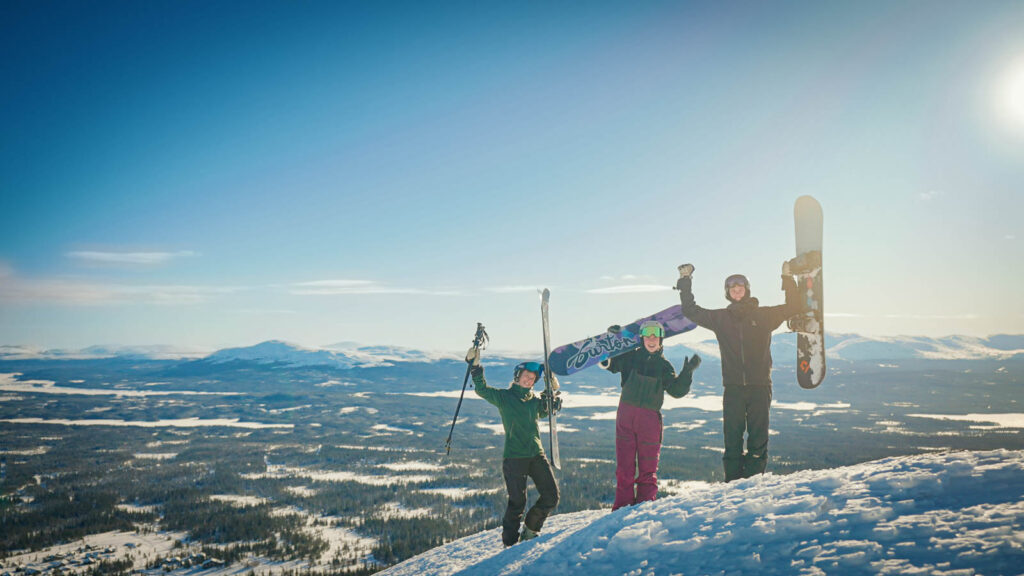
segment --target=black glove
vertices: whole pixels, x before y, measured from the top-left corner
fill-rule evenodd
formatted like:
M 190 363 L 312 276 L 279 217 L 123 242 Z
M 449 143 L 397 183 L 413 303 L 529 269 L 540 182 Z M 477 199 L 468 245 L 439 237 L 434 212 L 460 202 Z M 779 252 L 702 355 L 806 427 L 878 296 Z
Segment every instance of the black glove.
M 477 364 L 475 365 L 471 365 L 470 373 L 474 378 L 483 376 L 484 370 L 482 365 Z
M 686 357 L 684 361 L 684 366 L 683 370 L 688 372 L 692 374 L 700 365 L 702 361 L 699 355 L 695 353 L 692 357 Z
M 611 334 L 620 334 L 622 330 L 622 326 L 616 324 L 608 327 L 607 332 Z
M 781 275 L 782 283 L 782 291 L 788 292 L 797 290 L 797 285 L 793 277 L 789 275 Z
M 551 404 L 552 413 L 556 413 L 560 411 L 562 406 L 562 400 L 559 393 L 555 393 L 553 400 Z M 547 405 L 550 394 L 549 394 L 548 390 L 543 391 L 540 397 L 543 402 Z

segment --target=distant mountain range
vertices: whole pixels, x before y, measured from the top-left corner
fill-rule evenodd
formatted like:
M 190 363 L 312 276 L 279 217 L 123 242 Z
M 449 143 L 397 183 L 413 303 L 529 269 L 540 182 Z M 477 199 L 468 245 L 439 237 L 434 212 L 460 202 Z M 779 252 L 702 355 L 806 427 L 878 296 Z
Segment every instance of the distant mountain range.
M 286 367 L 309 366 L 324 366 L 341 369 L 389 365 L 410 362 L 426 363 L 460 359 L 461 354 L 420 350 L 395 346 L 362 346 L 356 343 L 344 342 L 320 348 L 309 348 L 277 340 L 270 340 L 253 346 L 224 349 L 211 353 L 202 350 L 168 346 L 93 346 L 79 350 L 59 349 L 42 349 L 24 346 L 0 346 L 0 360 L 60 359 L 75 360 L 115 358 L 131 360 L 187 360 L 217 364 L 248 362 Z M 850 334 L 828 334 L 826 338 L 827 354 L 831 359 L 853 361 L 885 361 L 915 359 L 960 360 L 1006 359 L 1024 356 L 1024 335 L 998 335 L 987 338 L 952 336 L 941 338 L 915 337 L 867 337 Z M 666 352 L 673 357 L 697 352 L 707 359 L 718 358 L 718 344 L 711 340 L 669 346 Z M 791 333 L 780 333 L 773 337 L 773 356 L 777 363 L 786 363 L 795 357 L 796 337 Z M 491 354 L 491 358 L 505 358 L 513 355 Z

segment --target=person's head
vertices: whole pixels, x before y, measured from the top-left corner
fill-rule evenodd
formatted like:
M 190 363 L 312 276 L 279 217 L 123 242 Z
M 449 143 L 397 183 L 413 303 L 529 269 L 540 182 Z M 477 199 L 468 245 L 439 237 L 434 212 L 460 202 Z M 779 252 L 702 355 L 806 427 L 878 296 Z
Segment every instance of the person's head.
M 517 365 L 514 370 L 514 376 L 513 383 L 524 388 L 532 389 L 536 383 L 540 380 L 544 368 L 543 364 L 536 362 L 524 362 Z
M 749 282 L 745 276 L 741 274 L 733 274 L 725 279 L 725 297 L 731 302 L 738 302 L 743 299 L 750 296 Z
M 641 324 L 639 331 L 644 347 L 648 352 L 653 353 L 659 350 L 662 346 L 665 331 L 663 326 L 659 321 L 649 320 Z

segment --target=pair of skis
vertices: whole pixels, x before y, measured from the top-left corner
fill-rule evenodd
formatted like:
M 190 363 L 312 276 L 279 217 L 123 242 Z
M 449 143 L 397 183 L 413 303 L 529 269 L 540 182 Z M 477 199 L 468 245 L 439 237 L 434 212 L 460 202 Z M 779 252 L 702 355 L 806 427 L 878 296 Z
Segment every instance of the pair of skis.
M 555 409 L 557 392 L 553 387 L 551 367 L 549 362 L 550 352 L 550 337 L 548 315 L 550 292 L 546 287 L 541 293 L 541 308 L 543 332 L 544 356 L 544 365 L 543 376 L 545 383 L 545 391 L 543 395 L 548 415 L 549 425 L 549 451 L 552 465 L 557 469 L 561 470 L 559 447 L 557 433 L 557 419 Z M 445 445 L 447 454 L 450 454 L 452 437 L 454 429 L 463 400 L 466 388 L 472 367 L 468 366 L 459 400 L 447 440 Z M 473 343 L 474 348 L 480 349 L 487 342 L 487 335 L 482 324 L 478 323 L 476 334 Z

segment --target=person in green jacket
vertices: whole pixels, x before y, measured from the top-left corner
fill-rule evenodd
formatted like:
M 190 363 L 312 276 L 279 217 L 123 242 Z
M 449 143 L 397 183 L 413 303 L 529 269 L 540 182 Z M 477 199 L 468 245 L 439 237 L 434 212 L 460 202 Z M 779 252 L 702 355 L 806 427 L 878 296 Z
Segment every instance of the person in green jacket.
M 470 365 L 476 394 L 498 408 L 505 433 L 503 460 L 503 474 L 508 494 L 508 502 L 503 521 L 502 540 L 506 547 L 537 536 L 549 514 L 556 508 L 559 500 L 559 490 L 550 464 L 543 449 L 537 420 L 548 416 L 547 401 L 533 394 L 533 387 L 540 380 L 544 365 L 536 362 L 524 362 L 515 367 L 512 384 L 506 390 L 488 387 L 480 361 L 479 349 L 474 347 L 467 354 L 466 360 Z M 540 496 L 522 520 L 527 501 L 527 478 L 532 478 Z M 554 406 L 555 413 L 561 408 L 561 398 L 556 396 Z M 557 390 L 557 379 L 553 383 Z
M 677 376 L 672 365 L 663 355 L 664 326 L 653 320 L 642 323 L 639 330 L 642 345 L 629 352 L 604 361 L 600 365 L 611 372 L 620 374 L 622 390 L 616 417 L 616 487 L 613 510 L 643 502 L 655 500 L 657 493 L 657 473 L 663 436 L 663 427 L 661 409 L 666 393 L 675 398 L 681 398 L 690 391 L 693 371 L 700 365 L 702 359 L 696 354 L 685 359 L 683 368 Z M 620 326 L 611 326 L 609 332 L 620 332 Z

